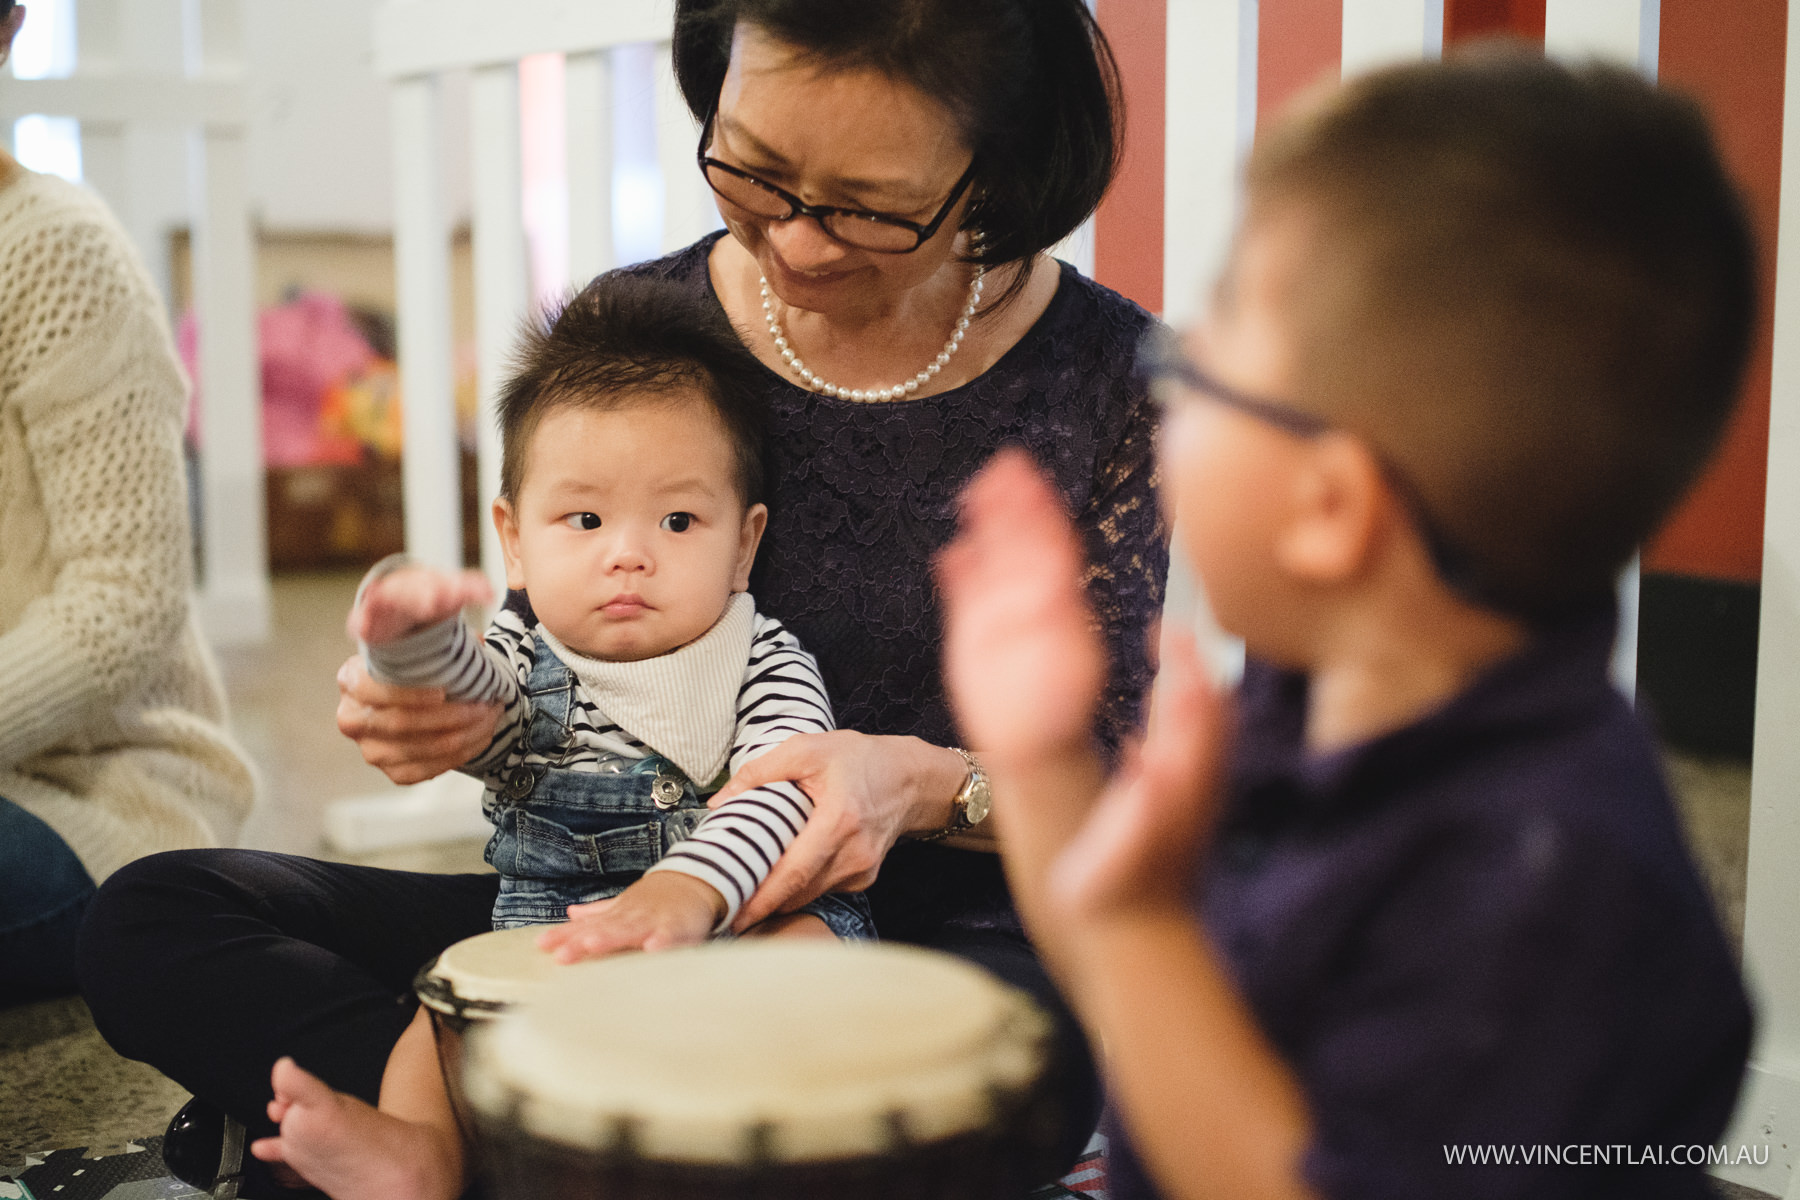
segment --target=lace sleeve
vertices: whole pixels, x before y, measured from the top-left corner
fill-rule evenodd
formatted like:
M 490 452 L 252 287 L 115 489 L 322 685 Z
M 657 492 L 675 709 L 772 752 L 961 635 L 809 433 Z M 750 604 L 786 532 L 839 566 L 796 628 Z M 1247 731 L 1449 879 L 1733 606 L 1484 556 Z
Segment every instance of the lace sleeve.
M 1157 499 L 1157 467 L 1154 454 L 1156 412 L 1148 399 L 1140 396 L 1111 455 L 1103 461 L 1090 500 L 1076 520 L 1085 540 L 1090 564 L 1084 579 L 1090 602 L 1106 638 L 1111 664 L 1096 729 L 1107 749 L 1116 753 L 1126 737 L 1138 727 L 1143 699 L 1153 676 L 1147 639 L 1162 605 L 1168 560 L 1167 533 Z

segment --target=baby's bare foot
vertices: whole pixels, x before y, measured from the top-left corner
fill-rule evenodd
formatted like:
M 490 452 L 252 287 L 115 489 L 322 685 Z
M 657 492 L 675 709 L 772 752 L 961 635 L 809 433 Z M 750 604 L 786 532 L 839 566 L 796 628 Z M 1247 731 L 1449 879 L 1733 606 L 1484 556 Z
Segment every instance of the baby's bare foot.
M 462 1190 L 459 1148 L 448 1144 L 442 1132 L 382 1112 L 359 1099 L 336 1092 L 286 1057 L 276 1062 L 272 1075 L 275 1099 L 270 1112 L 279 1111 L 280 1136 L 257 1140 L 250 1149 L 259 1160 L 292 1168 L 305 1182 L 338 1200 L 455 1200 Z

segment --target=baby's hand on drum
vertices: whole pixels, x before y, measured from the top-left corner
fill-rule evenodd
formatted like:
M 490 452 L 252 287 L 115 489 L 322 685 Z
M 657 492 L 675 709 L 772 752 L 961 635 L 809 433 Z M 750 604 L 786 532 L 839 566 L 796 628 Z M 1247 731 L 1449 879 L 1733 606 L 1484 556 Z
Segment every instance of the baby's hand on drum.
M 460 613 L 465 607 L 492 602 L 492 587 L 484 575 L 472 570 L 454 574 L 409 565 L 376 578 L 367 585 L 347 621 L 349 636 L 372 645 L 383 644 Z
M 726 902 L 717 890 L 696 878 L 674 871 L 657 871 L 645 875 L 614 898 L 568 907 L 569 922 L 549 927 L 538 937 L 538 945 L 565 964 L 632 950 L 656 951 L 706 942 L 726 910 Z
M 1055 488 L 1022 450 L 1001 451 L 963 491 L 959 536 L 938 556 L 937 573 L 945 611 L 944 670 L 947 690 L 967 743 L 996 758 L 1032 758 L 1070 746 L 1087 746 L 1106 669 L 1106 656 L 1081 582 L 1086 565 L 1082 544 Z

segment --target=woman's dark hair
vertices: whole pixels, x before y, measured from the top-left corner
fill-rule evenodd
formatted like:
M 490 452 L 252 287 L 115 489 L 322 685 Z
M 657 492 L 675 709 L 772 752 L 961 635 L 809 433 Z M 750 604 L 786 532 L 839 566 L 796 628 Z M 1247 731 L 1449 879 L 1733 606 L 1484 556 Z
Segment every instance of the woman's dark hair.
M 1092 214 L 1112 180 L 1121 153 L 1123 104 L 1112 50 L 1082 0 L 678 0 L 673 41 L 674 65 L 680 88 L 696 119 L 705 119 L 718 100 L 737 26 L 746 22 L 826 65 L 873 68 L 910 83 L 951 111 L 975 157 L 974 199 L 962 224 L 984 236 L 970 260 L 989 266 L 1021 261 L 1063 239 Z

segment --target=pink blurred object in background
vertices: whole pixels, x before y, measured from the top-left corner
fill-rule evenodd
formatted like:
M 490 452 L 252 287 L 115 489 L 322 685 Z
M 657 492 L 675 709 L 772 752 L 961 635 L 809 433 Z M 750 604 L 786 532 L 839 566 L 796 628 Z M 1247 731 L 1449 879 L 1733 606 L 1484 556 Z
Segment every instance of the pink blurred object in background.
M 357 440 L 324 432 L 319 419 L 327 391 L 366 373 L 380 361 L 338 297 L 322 292 L 302 291 L 280 306 L 263 310 L 259 318 L 259 328 L 265 465 L 272 467 L 361 462 L 365 450 Z M 177 340 L 182 361 L 195 387 L 187 433 L 197 446 L 200 442 L 202 423 L 201 381 L 198 376 L 198 323 L 191 309 L 180 322 Z

